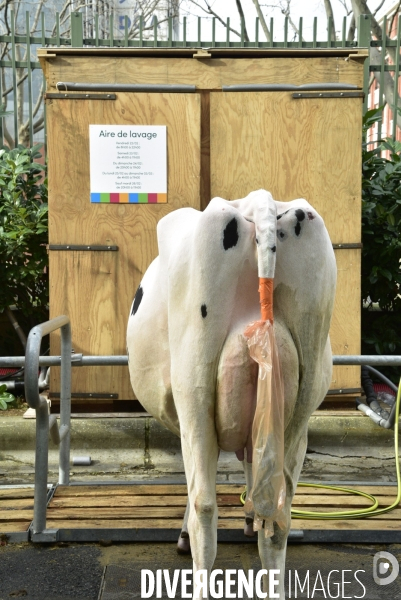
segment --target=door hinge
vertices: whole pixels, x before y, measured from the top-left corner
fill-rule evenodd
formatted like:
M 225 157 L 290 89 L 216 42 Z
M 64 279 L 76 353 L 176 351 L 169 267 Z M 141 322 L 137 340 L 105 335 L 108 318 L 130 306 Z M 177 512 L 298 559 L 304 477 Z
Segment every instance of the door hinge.
M 65 245 L 60 245 L 48 244 L 48 250 L 55 251 L 118 251 L 119 247 L 115 245 L 77 245 L 73 244 Z
M 71 398 L 94 398 L 98 399 L 101 398 L 118 399 L 118 394 L 114 393 L 96 393 L 78 392 L 74 392 L 72 393 L 71 394 Z M 60 393 L 58 392 L 50 392 L 49 397 L 55 399 L 60 398 Z
M 359 394 L 362 392 L 362 388 L 342 388 L 338 389 L 329 389 L 326 395 L 342 395 Z
M 298 99 L 321 98 L 321 99 L 328 98 L 364 98 L 365 96 L 364 92 L 360 91 L 345 91 L 339 92 L 330 91 L 326 92 L 297 92 L 292 95 L 294 99 Z
M 106 94 L 86 93 L 77 93 L 65 92 L 59 93 L 47 92 L 45 95 L 45 100 L 50 99 L 71 99 L 86 100 L 90 99 L 101 100 L 116 100 L 116 94 L 110 93 Z
M 336 244 L 332 244 L 334 250 L 335 249 L 361 249 L 363 248 L 363 244 L 361 243 L 340 243 Z

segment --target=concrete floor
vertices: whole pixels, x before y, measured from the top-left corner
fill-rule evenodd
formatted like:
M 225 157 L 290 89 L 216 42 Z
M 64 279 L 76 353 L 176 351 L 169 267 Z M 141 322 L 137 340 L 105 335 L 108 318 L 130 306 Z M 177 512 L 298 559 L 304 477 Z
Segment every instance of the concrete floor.
M 192 563 L 190 556 L 177 556 L 174 544 L 138 544 L 119 544 L 103 547 L 97 544 L 62 544 L 44 547 L 21 544 L 0 547 L 0 600 L 8 600 L 13 597 L 24 597 L 28 600 L 122 600 L 141 597 L 140 569 L 170 569 L 170 574 L 175 569 L 191 569 Z M 387 550 L 401 563 L 401 545 L 382 546 L 374 545 L 317 545 L 293 544 L 288 547 L 285 579 L 288 598 L 365 598 L 371 600 L 399 600 L 401 596 L 401 575 L 390 585 L 380 586 L 373 581 L 373 557 L 379 550 Z M 249 569 L 254 569 L 254 576 L 261 567 L 256 544 L 219 544 L 214 569 L 242 569 L 247 573 Z M 307 583 L 302 593 L 298 580 L 303 585 L 307 577 L 309 572 L 309 594 Z M 179 587 L 175 598 L 181 598 Z
M 127 418 L 72 419 L 71 456 L 91 455 L 92 461 L 90 466 L 71 466 L 71 480 L 142 480 L 169 479 L 175 481 L 184 481 L 184 470 L 179 439 L 149 417 Z M 304 463 L 301 478 L 308 481 L 320 481 L 395 482 L 393 432 L 379 427 L 361 413 L 357 411 L 335 417 L 315 414 L 310 420 L 308 449 Z M 0 485 L 33 483 L 34 476 L 35 420 L 0 415 Z M 217 482 L 244 483 L 244 478 L 241 465 L 233 453 L 221 452 L 217 473 Z M 58 449 L 50 440 L 49 445 L 49 482 L 56 483 L 58 478 Z

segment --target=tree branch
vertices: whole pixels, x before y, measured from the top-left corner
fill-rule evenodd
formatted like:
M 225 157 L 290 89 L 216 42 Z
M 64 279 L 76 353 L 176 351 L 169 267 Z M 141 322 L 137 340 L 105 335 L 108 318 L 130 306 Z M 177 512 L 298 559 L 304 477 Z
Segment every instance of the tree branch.
M 204 0 L 206 4 L 207 8 L 208 9 L 206 9 L 197 2 L 194 0 L 189 0 L 191 3 L 197 6 L 202 10 L 208 14 L 213 15 L 219 22 L 223 24 L 223 26 L 227 28 L 227 24 L 218 14 L 214 12 L 206 0 Z M 230 26 L 229 30 L 239 37 L 241 37 L 241 33 L 236 30 Z
M 258 0 L 253 0 L 261 25 L 266 37 L 267 42 L 271 42 L 271 34 L 266 23 L 266 21 L 263 14 Z
M 355 16 L 353 13 L 351 19 L 349 26 L 347 37 L 347 41 L 350 42 L 354 41 L 355 37 L 356 27 L 356 23 Z
M 331 2 L 330 0 L 324 0 L 324 5 L 326 13 L 327 19 L 332 18 L 333 28 L 331 32 L 331 41 L 335 41 L 336 39 L 335 28 L 335 24 L 334 15 L 332 7 Z
M 236 0 L 236 3 L 237 9 L 244 27 L 244 33 L 245 41 L 248 41 L 249 43 L 249 37 L 247 31 L 246 25 L 245 18 L 241 2 L 241 0 Z

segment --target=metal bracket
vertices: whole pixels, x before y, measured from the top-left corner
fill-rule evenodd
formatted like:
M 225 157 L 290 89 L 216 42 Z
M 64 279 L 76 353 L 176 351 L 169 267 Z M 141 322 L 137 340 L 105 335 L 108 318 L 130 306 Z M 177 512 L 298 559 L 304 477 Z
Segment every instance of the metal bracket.
M 73 245 L 75 244 L 67 245 L 58 245 L 50 244 L 48 247 L 49 250 L 54 251 L 118 251 L 119 247 L 115 245 L 106 246 L 104 245 Z
M 86 100 L 90 99 L 101 100 L 116 100 L 116 94 L 105 94 L 83 93 L 85 94 L 67 92 L 61 93 L 49 93 L 49 92 L 45 94 L 45 100 L 50 99 L 71 99 Z
M 363 244 L 361 243 L 342 243 L 338 244 L 332 244 L 334 250 L 335 249 L 361 249 L 363 248 Z
M 199 48 L 193 56 L 193 58 L 198 59 L 211 58 L 212 56 L 212 54 L 208 52 L 207 53 L 207 49 Z
M 73 392 L 75 393 L 71 393 L 71 398 L 105 398 L 118 399 L 118 394 L 114 393 L 106 393 L 108 392 L 101 393 Z M 60 393 L 58 392 L 50 392 L 50 394 L 49 394 L 51 398 L 60 398 Z
M 317 92 L 356 91 L 360 90 L 357 85 L 352 84 L 337 82 L 327 83 L 312 83 L 299 85 L 289 84 L 264 84 L 246 84 L 222 85 L 222 92 L 253 92 L 277 92 L 290 91 L 298 93 L 311 92 Z
M 59 529 L 46 529 L 39 533 L 31 533 L 31 541 L 35 543 L 51 543 L 55 542 L 59 540 Z
M 306 98 L 304 99 L 315 98 L 364 98 L 365 96 L 364 92 L 360 91 L 350 92 L 343 91 L 345 92 L 310 92 L 294 93 L 293 96 L 294 99 L 299 99 Z
M 326 395 L 341 395 L 358 394 L 362 393 L 362 389 L 360 388 L 342 388 L 340 389 L 332 389 L 328 391 Z

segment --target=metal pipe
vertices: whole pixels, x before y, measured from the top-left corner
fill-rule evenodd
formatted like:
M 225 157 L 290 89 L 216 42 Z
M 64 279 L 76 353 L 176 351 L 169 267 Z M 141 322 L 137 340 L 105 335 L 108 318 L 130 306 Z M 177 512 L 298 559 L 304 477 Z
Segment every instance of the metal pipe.
M 47 487 L 48 465 L 49 413 L 47 399 L 39 395 L 38 384 L 39 356 L 42 337 L 61 327 L 62 354 L 61 359 L 62 397 L 65 401 L 66 410 L 70 410 L 68 403 L 70 396 L 71 362 L 71 333 L 68 316 L 60 316 L 34 327 L 29 334 L 27 342 L 25 364 L 25 384 L 26 400 L 29 406 L 36 410 L 36 436 L 35 469 L 34 513 L 33 528 L 33 533 L 42 533 L 46 528 Z M 69 436 L 65 434 L 63 442 L 63 453 L 60 446 L 60 470 L 63 463 L 63 478 L 68 480 L 69 474 L 69 468 L 65 476 L 65 459 L 66 451 L 69 447 Z M 52 429 L 54 434 L 54 427 L 58 425 L 52 419 Z M 67 420 L 69 424 L 69 414 Z
M 395 355 L 333 355 L 333 365 L 360 365 L 383 366 L 401 366 L 401 355 Z M 124 366 L 128 365 L 128 357 L 125 355 L 115 355 L 83 356 L 79 354 L 71 354 L 71 367 L 90 366 Z M 20 356 L 16 357 L 0 357 L 0 367 L 4 368 L 13 367 L 20 367 L 25 365 L 25 357 Z M 61 366 L 61 360 L 60 356 L 40 356 L 38 366 Z
M 60 439 L 59 464 L 59 483 L 65 485 L 69 484 L 70 441 L 71 398 L 71 328 L 69 322 L 61 327 L 61 370 L 60 393 L 60 429 L 66 432 Z
M 187 84 L 133 84 L 115 83 L 111 84 L 99 83 L 88 83 L 66 82 L 57 82 L 56 87 L 58 91 L 72 92 L 77 91 L 90 92 L 94 91 L 99 92 L 126 92 L 175 93 L 194 93 L 196 90 L 196 86 Z
M 333 365 L 359 365 L 382 366 L 401 366 L 401 356 L 387 355 L 378 356 L 376 355 L 348 355 L 344 356 L 340 355 L 333 355 Z
M 72 354 L 70 359 L 72 367 L 87 366 L 124 366 L 128 365 L 128 357 L 124 355 L 83 356 L 80 354 Z M 0 357 L 0 367 L 3 368 L 20 367 L 25 365 L 25 356 L 19 356 L 17 357 Z M 39 361 L 38 366 L 61 366 L 61 356 L 39 356 Z
M 36 439 L 35 462 L 35 475 L 34 506 L 33 533 L 40 533 L 46 529 L 47 488 L 48 466 L 48 448 L 49 424 L 48 403 L 43 397 L 42 402 L 36 407 Z

